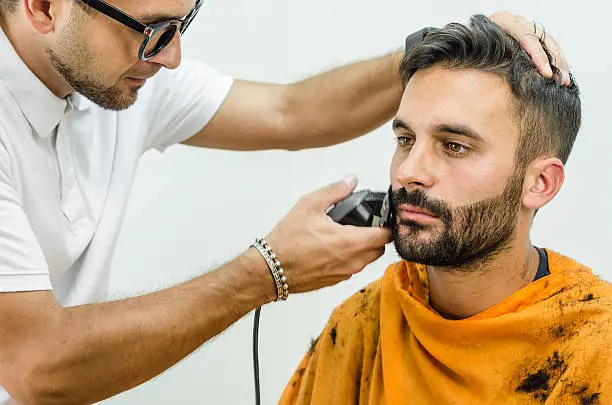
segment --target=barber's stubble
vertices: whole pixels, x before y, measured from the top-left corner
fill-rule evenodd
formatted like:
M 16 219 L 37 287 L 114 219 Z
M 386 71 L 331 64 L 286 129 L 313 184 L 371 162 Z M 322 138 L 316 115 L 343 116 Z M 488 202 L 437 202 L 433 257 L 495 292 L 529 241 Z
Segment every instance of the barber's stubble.
M 159 71 L 159 67 L 153 66 L 144 68 L 133 68 L 126 72 L 113 84 L 103 83 L 101 78 L 105 77 L 103 70 L 104 63 L 96 53 L 87 48 L 86 42 L 83 38 L 85 30 L 85 14 L 79 7 L 74 7 L 71 13 L 71 24 L 62 30 L 56 49 L 49 47 L 45 50 L 52 66 L 76 92 L 84 96 L 94 103 L 105 109 L 117 111 L 127 109 L 137 100 L 138 92 L 142 86 L 130 87 L 126 85 L 121 86 L 121 81 L 127 77 L 152 77 Z

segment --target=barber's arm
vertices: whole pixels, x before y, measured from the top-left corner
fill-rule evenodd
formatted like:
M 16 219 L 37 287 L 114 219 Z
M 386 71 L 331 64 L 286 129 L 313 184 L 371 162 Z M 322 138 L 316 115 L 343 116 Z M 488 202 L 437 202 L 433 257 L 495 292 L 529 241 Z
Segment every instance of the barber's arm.
M 65 405 L 94 403 L 134 387 L 160 374 L 253 309 L 276 299 L 277 290 L 265 260 L 255 248 L 249 248 L 241 256 L 219 268 L 185 283 L 144 296 L 112 302 L 63 308 L 50 291 L 0 292 L 0 383 L 19 404 Z M 355 181 L 342 181 L 314 192 L 302 198 L 266 239 L 280 261 L 291 293 L 305 292 L 332 285 L 347 279 L 383 254 L 385 244 L 391 241 L 390 231 L 382 228 L 361 228 L 342 226 L 330 221 L 325 213 L 326 208 L 343 198 L 355 188 Z M 9 252 L 0 249 L 0 268 L 4 276 L 23 273 L 28 248 L 35 253 L 34 240 L 28 232 L 17 232 L 10 225 L 25 219 L 13 197 L 0 195 L 0 246 L 9 246 Z M 20 254 L 23 260 L 13 260 Z M 0 192 L 3 184 L 0 175 Z
M 365 134 L 389 120 L 396 111 L 401 97 L 401 85 L 399 75 L 399 64 L 404 52 L 397 53 L 337 68 L 325 73 L 296 83 L 284 85 L 259 83 L 237 80 L 217 114 L 205 128 L 183 143 L 192 146 L 236 150 L 284 149 L 289 150 L 322 147 L 337 144 Z M 517 39 L 531 56 L 543 75 L 550 77 L 552 73 L 548 60 L 538 38 L 544 33 L 541 25 L 530 22 L 523 17 L 504 11 L 493 14 L 490 18 L 512 36 Z M 563 84 L 569 84 L 569 74 L 567 65 L 559 46 L 548 33 L 544 38 L 548 49 L 553 54 L 556 66 L 561 70 Z
M 222 149 L 241 150 L 281 149 L 294 150 L 327 146 L 343 142 L 364 134 L 383 124 L 396 112 L 401 96 L 399 65 L 403 53 L 397 53 L 335 69 L 320 75 L 293 84 L 281 85 L 259 83 L 237 80 L 214 118 L 202 131 L 184 143 L 188 145 Z

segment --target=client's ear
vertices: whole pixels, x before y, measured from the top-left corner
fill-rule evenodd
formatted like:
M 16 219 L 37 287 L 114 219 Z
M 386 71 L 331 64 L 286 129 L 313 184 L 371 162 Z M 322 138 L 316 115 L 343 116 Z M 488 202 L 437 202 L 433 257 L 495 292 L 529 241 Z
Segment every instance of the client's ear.
M 552 200 L 560 190 L 565 178 L 564 167 L 562 162 L 558 158 L 542 157 L 537 159 L 530 165 L 525 177 L 524 190 L 522 198 L 522 204 L 525 208 L 536 210 L 542 207 Z

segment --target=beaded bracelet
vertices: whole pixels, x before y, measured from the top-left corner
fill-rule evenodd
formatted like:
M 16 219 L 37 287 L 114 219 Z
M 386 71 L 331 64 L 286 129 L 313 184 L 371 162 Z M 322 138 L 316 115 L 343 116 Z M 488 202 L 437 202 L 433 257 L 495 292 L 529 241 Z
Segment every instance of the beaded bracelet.
M 277 288 L 277 297 L 276 301 L 282 301 L 287 300 L 289 293 L 289 288 L 286 277 L 284 276 L 284 272 L 278 259 L 266 241 L 262 238 L 256 238 L 255 242 L 252 246 L 256 248 L 264 258 L 267 263 Z

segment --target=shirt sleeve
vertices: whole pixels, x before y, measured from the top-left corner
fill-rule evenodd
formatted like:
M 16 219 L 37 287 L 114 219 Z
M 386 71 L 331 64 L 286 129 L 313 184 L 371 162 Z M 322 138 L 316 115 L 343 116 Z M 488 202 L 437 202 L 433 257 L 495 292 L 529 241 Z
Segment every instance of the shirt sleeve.
M 233 83 L 232 77 L 223 74 L 201 62 L 192 60 L 183 60 L 179 68 L 172 70 L 163 69 L 143 89 L 142 99 L 139 100 L 139 105 L 142 110 L 144 127 L 148 129 L 144 141 L 143 152 L 155 148 L 162 152 L 168 147 L 188 139 L 204 128 L 209 121 L 213 118 L 225 99 Z
M 12 184 L 10 164 L 8 153 L 0 142 L 0 293 L 48 290 L 52 289 L 48 267 L 46 261 L 25 213 L 20 200 Z

